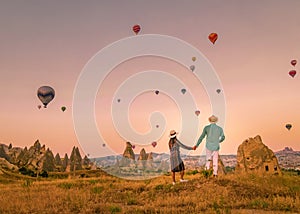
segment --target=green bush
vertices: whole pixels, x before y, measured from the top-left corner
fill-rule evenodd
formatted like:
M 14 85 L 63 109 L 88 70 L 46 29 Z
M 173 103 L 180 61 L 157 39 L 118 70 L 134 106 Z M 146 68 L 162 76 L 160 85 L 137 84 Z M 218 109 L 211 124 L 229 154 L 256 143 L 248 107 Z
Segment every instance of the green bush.
M 109 209 L 110 209 L 110 211 L 112 214 L 115 213 L 121 212 L 122 210 L 119 206 L 113 205 L 111 205 Z

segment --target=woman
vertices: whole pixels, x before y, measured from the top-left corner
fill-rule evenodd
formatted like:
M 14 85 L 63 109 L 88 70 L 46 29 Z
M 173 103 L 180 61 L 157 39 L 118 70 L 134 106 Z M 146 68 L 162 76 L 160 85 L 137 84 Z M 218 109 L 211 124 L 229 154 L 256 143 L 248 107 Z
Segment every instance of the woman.
M 183 144 L 176 138 L 177 133 L 173 130 L 171 130 L 170 133 L 169 147 L 170 151 L 170 157 L 172 176 L 173 184 L 174 186 L 176 182 L 175 179 L 175 172 L 180 172 L 180 182 L 187 182 L 187 180 L 184 180 L 183 175 L 184 177 L 184 172 L 185 168 L 184 164 L 180 156 L 180 152 L 179 148 L 181 147 L 188 150 L 193 150 L 193 147 L 190 147 Z

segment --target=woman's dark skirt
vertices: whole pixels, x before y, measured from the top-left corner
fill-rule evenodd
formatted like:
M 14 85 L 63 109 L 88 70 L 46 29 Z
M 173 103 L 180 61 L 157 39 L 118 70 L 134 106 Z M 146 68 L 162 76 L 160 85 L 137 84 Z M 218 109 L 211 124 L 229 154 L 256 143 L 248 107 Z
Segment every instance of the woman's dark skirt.
M 186 169 L 185 168 L 183 161 L 182 163 L 182 161 L 179 163 L 180 164 L 171 169 L 172 172 L 180 172 Z

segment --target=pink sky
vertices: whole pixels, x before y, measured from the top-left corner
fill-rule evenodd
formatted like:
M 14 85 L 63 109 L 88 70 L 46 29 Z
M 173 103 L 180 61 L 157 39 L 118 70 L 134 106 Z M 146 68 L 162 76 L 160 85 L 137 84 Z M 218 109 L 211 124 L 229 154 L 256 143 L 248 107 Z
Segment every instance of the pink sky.
M 299 12 L 300 4 L 298 0 L 279 1 L 275 0 L 253 1 L 198 1 L 128 1 L 35 1 L 29 0 L 25 2 L 18 1 L 5 1 L 0 3 L 0 25 L 1 29 L 0 52 L 0 142 L 17 146 L 31 146 L 37 138 L 52 149 L 54 153 L 70 153 L 73 146 L 81 146 L 77 140 L 73 125 L 72 112 L 73 93 L 80 74 L 86 63 L 101 49 L 114 42 L 133 35 L 132 26 L 138 23 L 142 28 L 140 34 L 161 34 L 176 37 L 189 43 L 201 51 L 214 67 L 222 84 L 226 101 L 225 141 L 221 147 L 221 154 L 235 154 L 239 145 L 246 139 L 260 134 L 266 146 L 275 151 L 282 149 L 286 146 L 291 147 L 295 150 L 300 150 L 300 77 L 298 73 L 293 79 L 287 73 L 292 69 L 299 70 L 299 63 L 294 67 L 289 63 L 293 59 L 300 61 L 300 16 Z M 180 75 L 181 67 L 165 60 L 145 57 L 131 60 L 117 67 L 114 72 L 122 70 L 127 76 L 132 72 L 153 69 L 159 69 L 178 74 L 180 78 L 185 80 L 195 96 L 203 113 L 199 117 L 201 124 L 200 135 L 210 113 L 209 101 L 202 88 L 191 79 Z M 166 98 L 160 101 L 164 103 L 163 107 L 154 100 L 151 105 L 143 106 L 144 100 L 149 100 L 152 94 L 145 94 L 145 98 L 140 96 L 132 105 L 130 115 L 137 130 L 143 132 L 147 130 L 149 124 L 141 124 L 140 118 L 147 118 L 150 113 L 155 110 L 164 112 L 169 122 L 160 144 L 154 149 L 148 146 L 146 150 L 156 152 L 167 152 L 167 135 L 171 127 L 178 129 L 180 125 L 176 119 L 178 112 L 174 103 Z M 111 120 L 105 112 L 109 107 L 110 94 L 122 82 L 122 78 L 112 73 L 111 79 L 102 86 L 109 97 L 96 97 L 96 119 L 110 146 L 117 152 L 123 152 L 124 143 L 113 129 Z M 50 85 L 56 90 L 56 96 L 47 109 L 36 109 L 40 102 L 36 95 L 37 88 L 43 85 Z M 211 44 L 207 38 L 210 32 L 216 32 L 220 35 L 215 45 Z M 286 122 L 294 126 L 289 132 L 285 127 Z M 60 109 L 62 105 L 68 107 L 64 113 Z M 201 150 L 192 154 L 201 154 Z

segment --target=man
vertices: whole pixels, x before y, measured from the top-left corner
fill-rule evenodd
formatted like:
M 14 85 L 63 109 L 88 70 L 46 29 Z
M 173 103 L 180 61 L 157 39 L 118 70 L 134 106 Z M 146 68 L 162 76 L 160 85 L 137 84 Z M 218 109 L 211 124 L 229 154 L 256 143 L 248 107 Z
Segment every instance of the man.
M 215 178 L 217 176 L 218 166 L 218 161 L 219 151 L 220 147 L 219 144 L 224 141 L 225 138 L 223 130 L 220 126 L 216 125 L 218 119 L 216 116 L 212 115 L 212 116 L 208 118 L 210 125 L 205 126 L 201 135 L 199 138 L 197 144 L 193 147 L 194 151 L 200 144 L 205 137 L 206 135 L 206 165 L 205 167 L 207 171 L 210 167 L 210 162 L 212 158 L 213 161 L 213 174 Z

